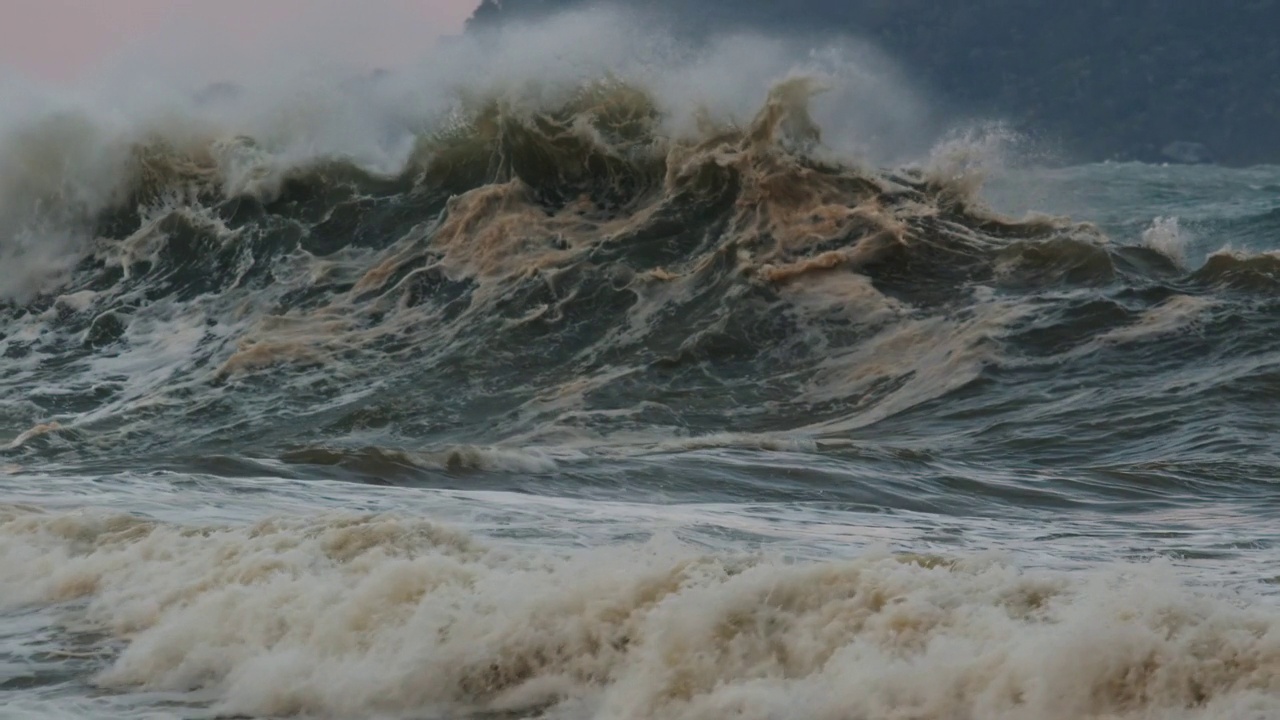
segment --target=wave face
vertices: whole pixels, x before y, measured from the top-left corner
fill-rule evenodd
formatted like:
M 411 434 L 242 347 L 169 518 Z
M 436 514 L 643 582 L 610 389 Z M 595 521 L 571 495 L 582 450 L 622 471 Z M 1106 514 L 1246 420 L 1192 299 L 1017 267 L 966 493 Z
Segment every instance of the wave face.
M 1274 580 L 1280 331 L 1279 171 L 1115 165 L 1009 171 L 982 187 L 1000 132 L 954 134 L 922 162 L 877 164 L 841 139 L 855 126 L 875 138 L 918 102 L 901 89 L 873 111 L 847 110 L 839 73 L 762 72 L 778 46 L 730 38 L 678 73 L 656 70 L 520 75 L 520 47 L 464 93 L 427 83 L 431 100 L 386 107 L 404 81 L 375 77 L 279 111 L 245 114 L 239 89 L 221 85 L 183 111 L 126 123 L 64 108 L 0 127 L 0 618 L 0 685 L 29 716 L 133 717 L 145 712 L 208 716 L 672 718 L 1264 718 L 1280 713 Z M 731 65 L 766 78 L 747 113 L 731 111 L 749 83 L 727 81 Z M 524 39 L 554 48 L 555 28 Z
M 798 78 L 776 86 L 755 118 L 739 126 L 708 126 L 685 138 L 662 134 L 664 118 L 642 88 L 607 80 L 582 87 L 562 105 L 532 114 L 488 100 L 417 141 L 402 172 L 381 175 L 335 158 L 278 171 L 260 165 L 267 151 L 251 138 L 222 139 L 184 149 L 159 140 L 131 146 L 106 203 L 79 217 L 88 239 L 50 260 L 47 246 L 8 249 L 20 269 L 4 306 L 7 414 L 18 433 L 3 452 L 18 465 L 33 460 L 88 466 L 126 458 L 163 464 L 219 450 L 311 464 L 474 465 L 446 448 L 498 444 L 623 453 L 725 433 L 851 449 L 855 440 L 893 437 L 901 445 L 945 438 L 967 462 L 1016 457 L 1048 465 L 1093 463 L 1110 447 L 1120 465 L 1170 460 L 1179 441 L 1201 462 L 1231 462 L 1270 451 L 1218 421 L 1174 437 L 1151 417 L 1178 418 L 1206 392 L 1247 418 L 1270 386 L 1266 363 L 1251 364 L 1275 336 L 1276 257 L 1266 252 L 1220 251 L 1190 266 L 1176 220 L 1145 226 L 1134 244 L 1116 244 L 1100 227 L 1040 215 L 1012 221 L 985 207 L 945 148 L 933 167 L 876 173 L 814 152 L 820 133 L 806 109 L 812 83 Z M 1190 384 L 1175 380 L 1205 362 L 1240 371 Z M 1265 237 L 1272 214 L 1234 220 Z M 379 448 L 348 448 L 353 438 L 376 438 Z

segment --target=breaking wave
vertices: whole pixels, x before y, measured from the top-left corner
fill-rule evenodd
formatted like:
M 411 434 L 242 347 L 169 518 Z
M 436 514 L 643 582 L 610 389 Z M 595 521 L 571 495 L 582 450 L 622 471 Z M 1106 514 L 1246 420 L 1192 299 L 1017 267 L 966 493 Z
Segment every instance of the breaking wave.
M 1265 292 L 1275 276 L 1271 255 L 1218 254 L 1190 272 L 1170 244 L 1115 245 L 1095 226 L 1042 216 L 1011 220 L 986 208 L 976 194 L 981 167 L 960 160 L 953 143 L 931 164 L 883 172 L 831 156 L 808 109 L 820 82 L 800 75 L 776 84 L 755 116 L 743 124 L 705 116 L 694 133 L 669 133 L 670 118 L 645 87 L 610 77 L 576 84 L 550 105 L 515 105 L 503 96 L 473 96 L 416 139 L 398 172 L 376 172 L 336 156 L 286 164 L 255 138 L 150 135 L 115 152 L 89 154 L 111 166 L 110 183 L 89 194 L 66 189 L 85 187 L 76 152 L 103 139 L 70 120 L 43 124 L 22 152 L 56 155 L 18 165 L 45 179 L 14 181 L 4 219 L 28 230 L 56 221 L 61 245 L 20 231 L 6 236 L 5 257 L 22 269 L 9 286 L 1 350 L 24 383 L 59 385 L 58 395 L 95 388 L 90 408 L 41 413 L 27 405 L 27 428 L 58 421 L 60 431 L 14 437 L 6 452 L 57 447 L 73 432 L 141 432 L 192 412 L 220 423 L 207 431 L 230 441 L 244 413 L 221 414 L 228 393 L 260 394 L 264 382 L 291 386 L 268 416 L 277 422 L 306 406 L 331 410 L 321 427 L 381 427 L 413 423 L 394 407 L 389 384 L 424 382 L 447 415 L 506 425 L 508 438 L 543 444 L 585 442 L 602 425 L 672 425 L 715 433 L 732 411 L 735 431 L 833 433 L 863 427 L 963 388 L 1003 361 L 1008 336 L 1039 311 L 1027 297 L 1066 288 L 1127 287 L 1141 293 L 1137 308 L 1095 318 L 1091 334 L 1115 333 L 1136 313 L 1224 291 Z M 732 409 L 697 407 L 706 383 L 738 394 Z M 369 396 L 380 392 L 389 404 L 371 411 Z M 662 394 L 687 400 L 679 411 L 662 401 Z M 488 384 L 483 398 L 466 390 Z M 326 440 L 293 436 L 292 444 Z
M 796 564 L 766 557 L 704 554 L 669 543 L 557 554 L 489 545 L 464 533 L 422 521 L 390 516 L 279 518 L 244 527 L 185 527 L 102 513 L 53 514 L 11 507 L 0 511 L 2 604 L 59 602 L 64 624 L 78 634 L 103 633 L 123 641 L 118 650 L 98 649 L 97 687 L 200 693 L 221 713 L 247 716 L 316 715 L 617 717 L 622 718 L 780 717 L 1066 718 L 1264 718 L 1276 712 L 1279 619 L 1272 608 L 1251 609 L 1243 600 L 1188 587 L 1159 565 L 1119 567 L 1083 575 L 1024 570 L 999 561 L 871 553 L 854 560 Z

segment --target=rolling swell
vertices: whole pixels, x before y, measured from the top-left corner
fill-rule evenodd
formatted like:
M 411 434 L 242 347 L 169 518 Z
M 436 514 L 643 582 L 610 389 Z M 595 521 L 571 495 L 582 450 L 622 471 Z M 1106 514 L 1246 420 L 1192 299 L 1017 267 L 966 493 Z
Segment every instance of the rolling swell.
M 1219 253 L 1192 271 L 1162 245 L 1117 245 L 1095 226 L 1040 215 L 1013 221 L 984 208 L 969 176 L 944 164 L 882 172 L 830 157 L 806 108 L 815 85 L 796 78 L 776 86 L 752 121 L 738 125 L 704 121 L 693 134 L 668 132 L 663 113 L 642 88 L 611 80 L 589 83 L 553 107 L 520 106 L 494 99 L 466 103 L 447 124 L 423 134 L 400 173 L 376 174 L 336 157 L 282 170 L 267 163 L 268 149 L 246 136 L 185 145 L 158 137 L 135 145 L 112 202 L 79 218 L 95 238 L 77 249 L 72 269 L 40 294 L 7 301 L 0 351 L 18 368 L 6 381 L 6 420 L 41 431 L 13 437 L 4 452 L 19 461 L 114 462 L 121 447 L 171 461 L 227 451 L 331 465 L 427 441 L 429 454 L 492 444 L 631 453 L 652 451 L 670 439 L 733 435 L 831 441 L 944 437 L 972 463 L 1010 454 L 1061 467 L 1091 460 L 1102 436 L 1133 433 L 1112 458 L 1124 469 L 1164 430 L 1134 419 L 1177 410 L 1186 393 L 1248 393 L 1269 374 L 1277 269 L 1272 255 Z M 1149 390 L 1207 356 L 1240 370 L 1228 380 L 1184 387 L 1151 402 Z M 1207 429 L 1179 439 L 1197 463 L 1255 447 L 1252 439 Z M 1101 405 L 1076 406 L 1054 389 L 1071 385 L 1112 397 Z M 1129 376 L 1123 366 L 1138 357 L 1147 363 L 1144 377 Z

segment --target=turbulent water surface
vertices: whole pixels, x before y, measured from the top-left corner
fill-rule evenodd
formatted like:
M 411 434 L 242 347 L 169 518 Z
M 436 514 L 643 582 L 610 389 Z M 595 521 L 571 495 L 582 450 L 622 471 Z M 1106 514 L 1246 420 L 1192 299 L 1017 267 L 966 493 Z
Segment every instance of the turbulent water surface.
M 607 79 L 532 105 L 475 97 L 421 129 L 393 171 L 336 154 L 281 158 L 280 139 L 190 130 L 123 136 L 78 115 L 53 115 L 6 135 L 0 202 L 0 694 L 7 717 L 111 717 L 986 718 L 1280 718 L 1280 610 L 1271 586 L 1277 580 L 1280 354 L 1280 169 L 1101 165 L 1004 173 L 980 193 L 957 144 L 919 166 L 890 170 L 832 152 L 808 113 L 809 81 L 776 84 L 754 116 L 677 129 L 644 87 Z

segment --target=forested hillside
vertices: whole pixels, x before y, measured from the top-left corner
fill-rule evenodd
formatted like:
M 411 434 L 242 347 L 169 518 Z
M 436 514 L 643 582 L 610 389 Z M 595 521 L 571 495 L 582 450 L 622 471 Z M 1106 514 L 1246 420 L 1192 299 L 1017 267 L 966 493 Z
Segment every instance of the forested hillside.
M 1210 157 L 1226 164 L 1280 163 L 1280 0 L 964 0 L 645 0 L 629 3 L 679 18 L 678 26 L 695 34 L 715 29 L 768 28 L 771 32 L 850 33 L 872 40 L 901 63 L 953 112 L 999 115 L 1017 128 L 1058 141 L 1079 159 L 1193 160 Z M 469 24 L 472 31 L 499 24 L 508 18 L 531 17 L 591 3 L 587 0 L 484 0 Z

